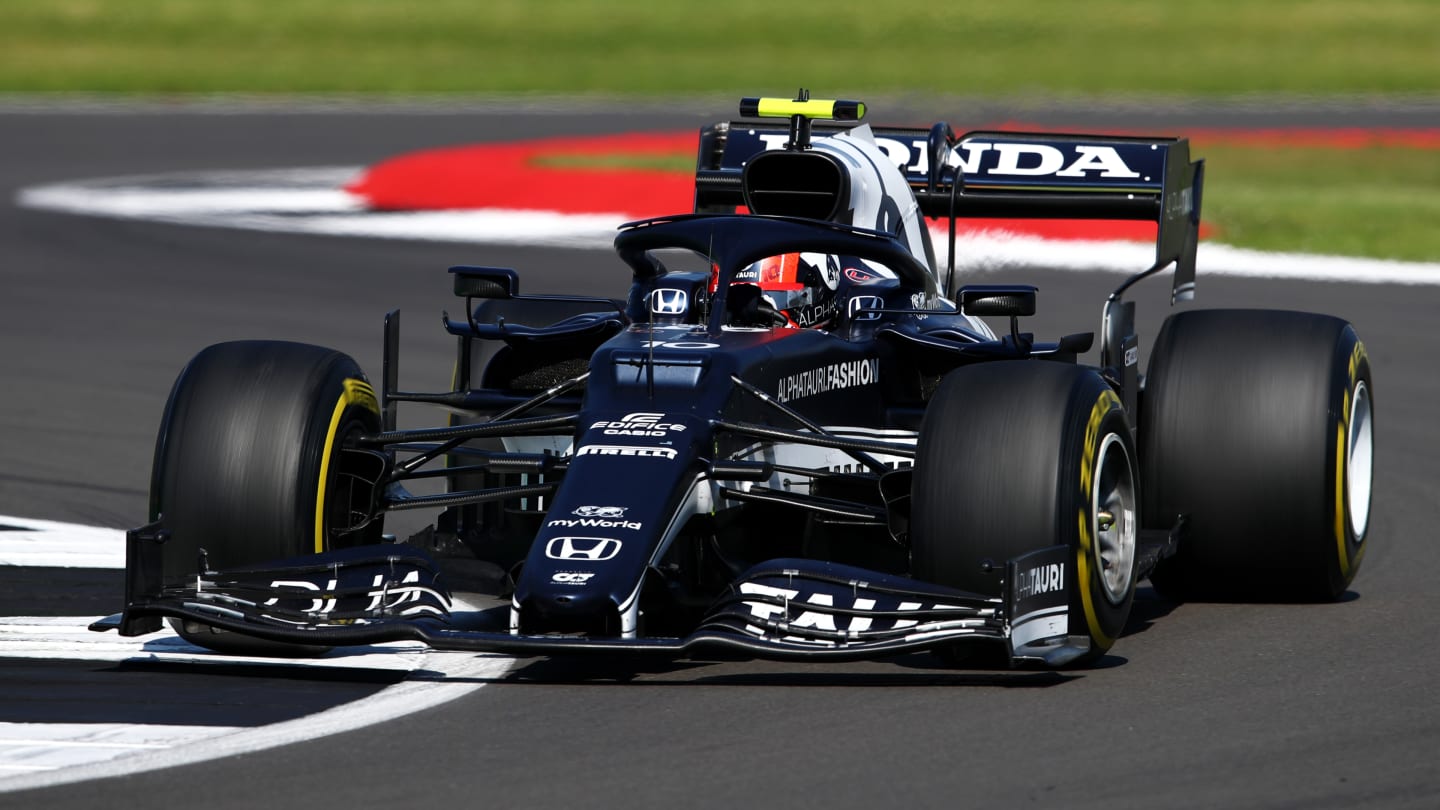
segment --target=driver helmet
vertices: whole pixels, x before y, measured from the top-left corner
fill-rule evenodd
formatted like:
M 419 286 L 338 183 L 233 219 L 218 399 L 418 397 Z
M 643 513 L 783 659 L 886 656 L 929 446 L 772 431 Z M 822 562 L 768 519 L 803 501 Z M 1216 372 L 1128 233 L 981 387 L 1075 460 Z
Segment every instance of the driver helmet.
M 828 325 L 838 313 L 837 291 L 839 276 L 839 262 L 836 256 L 816 253 L 786 253 L 765 258 L 753 263 L 736 274 L 733 284 L 754 284 L 775 311 L 784 316 L 787 327 L 816 328 Z

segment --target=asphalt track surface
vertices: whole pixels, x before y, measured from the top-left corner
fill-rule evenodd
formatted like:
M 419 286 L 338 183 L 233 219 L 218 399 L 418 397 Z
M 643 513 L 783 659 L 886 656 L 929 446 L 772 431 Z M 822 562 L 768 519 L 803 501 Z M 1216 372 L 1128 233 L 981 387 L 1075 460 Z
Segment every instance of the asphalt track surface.
M 692 662 L 637 670 L 621 662 L 527 661 L 459 701 L 358 731 L 194 765 L 19 793 L 0 793 L 0 807 L 329 806 L 915 807 L 1005 805 L 1069 807 L 1435 807 L 1440 798 L 1440 703 L 1434 699 L 1440 656 L 1437 610 L 1440 362 L 1440 288 L 1206 278 L 1202 266 L 1197 306 L 1271 306 L 1330 312 L 1351 319 L 1366 342 L 1374 368 L 1378 455 L 1370 550 L 1349 595 L 1332 605 L 1170 604 L 1142 587 L 1128 633 L 1096 670 L 1054 673 L 945 670 L 924 655 L 845 665 Z M 190 356 L 212 341 L 258 337 L 309 341 L 341 348 L 378 375 L 381 316 L 393 306 L 404 310 L 401 386 L 442 388 L 448 381 L 452 346 L 437 323 L 441 308 L 455 309 L 443 268 L 461 262 L 520 267 L 529 291 L 613 294 L 623 288 L 626 272 L 606 253 L 275 235 L 95 219 L 19 210 L 10 201 L 21 186 L 59 180 L 183 170 L 363 164 L 412 148 L 525 137 L 663 129 L 709 120 L 693 111 L 619 112 L 598 107 L 576 112 L 512 109 L 388 113 L 0 112 L 0 514 L 123 528 L 144 520 L 152 439 L 172 378 Z M 333 673 L 301 677 L 267 668 L 215 670 L 0 661 L 0 721 L 153 721 L 155 713 L 219 723 L 301 714 L 358 697 L 384 685 Z M 1225 112 L 1057 111 L 1056 125 L 1163 125 L 1436 125 L 1434 108 L 1418 112 L 1386 109 Z M 0 612 L 100 615 L 119 608 L 118 577 L 113 572 L 3 571 Z M 1035 282 L 1042 290 L 1034 330 L 1042 336 L 1093 330 L 1115 274 L 1036 271 L 973 279 Z M 1154 335 L 1167 309 L 1164 280 L 1137 288 L 1142 340 Z M 985 110 L 976 124 L 1016 118 L 1046 122 L 1042 112 Z

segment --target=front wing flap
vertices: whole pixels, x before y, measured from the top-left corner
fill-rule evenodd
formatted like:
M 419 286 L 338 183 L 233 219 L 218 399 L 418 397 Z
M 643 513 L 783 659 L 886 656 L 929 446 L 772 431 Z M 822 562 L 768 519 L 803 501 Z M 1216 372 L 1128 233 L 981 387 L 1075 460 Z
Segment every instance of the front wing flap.
M 270 641 L 313 646 L 345 646 L 414 640 L 440 650 L 535 655 L 606 653 L 649 654 L 671 658 L 702 657 L 707 653 L 743 653 L 757 658 L 854 660 L 973 642 L 1005 644 L 1013 664 L 1059 665 L 1089 650 L 1089 639 L 1071 633 L 1085 621 L 1070 622 L 1067 568 L 1074 552 L 1062 545 L 1027 554 L 1007 563 L 1003 596 L 993 598 L 872 571 L 808 559 L 781 559 L 761 564 L 742 575 L 714 605 L 693 633 L 685 637 L 610 638 L 566 635 L 520 635 L 458 615 L 436 566 L 422 551 L 402 545 L 390 544 L 325 553 L 242 570 L 204 573 L 181 583 L 130 594 L 119 622 L 96 622 L 97 631 L 117 626 L 125 636 L 158 630 L 160 617 L 187 620 Z M 158 555 L 158 544 L 140 542 L 137 552 Z

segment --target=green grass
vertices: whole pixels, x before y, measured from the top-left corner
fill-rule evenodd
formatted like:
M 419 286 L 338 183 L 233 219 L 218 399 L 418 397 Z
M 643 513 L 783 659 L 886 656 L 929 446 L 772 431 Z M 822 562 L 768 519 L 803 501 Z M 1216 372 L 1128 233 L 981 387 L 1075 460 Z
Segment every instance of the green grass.
M 1354 150 L 1307 148 L 1264 149 L 1231 147 L 1203 147 L 1198 153 L 1207 159 L 1203 215 L 1216 231 L 1211 238 L 1228 244 L 1266 250 L 1362 256 L 1440 262 L 1440 151 L 1378 147 Z
M 581 155 L 546 153 L 533 158 L 530 162 L 534 167 L 578 171 L 609 170 L 639 170 L 662 171 L 677 173 L 689 173 L 695 170 L 696 157 L 693 151 L 671 153 L 639 154 L 628 152 L 615 154 L 589 154 Z
M 135 93 L 314 92 L 584 94 L 777 93 L 805 85 L 824 93 L 1020 94 L 1054 96 L 1416 93 L 1435 91 L 1440 80 L 1440 5 L 1431 0 L 1209 0 L 1200 3 L 1046 0 L 1010 3 L 975 0 L 901 4 L 870 0 L 678 2 L 647 0 L 5 0 L 0 7 L 0 90 L 86 91 Z
M 957 96 L 1050 99 L 1426 96 L 1440 96 L 1440 0 L 1209 0 L 1205 2 L 945 0 L 939 3 L 878 3 L 873 0 L 677 2 L 646 0 L 30 0 L 0 0 L 0 92 L 110 93 L 149 96 L 238 93 L 476 94 L 670 98 L 789 94 L 803 84 L 822 96 Z M 1438 261 L 1440 253 L 1440 152 L 1415 149 L 1326 150 L 1222 148 L 1200 150 L 1209 159 L 1205 212 L 1219 240 L 1248 247 Z

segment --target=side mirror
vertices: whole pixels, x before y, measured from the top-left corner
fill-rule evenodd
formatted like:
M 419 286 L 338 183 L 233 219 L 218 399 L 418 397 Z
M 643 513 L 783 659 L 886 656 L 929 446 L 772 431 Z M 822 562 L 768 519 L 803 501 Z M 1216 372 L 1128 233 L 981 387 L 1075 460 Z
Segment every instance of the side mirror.
M 457 297 L 495 299 L 510 299 L 519 294 L 519 283 L 518 274 L 515 270 L 506 268 L 471 266 L 455 266 L 448 270 L 454 277 L 454 293 Z
M 1012 317 L 1033 315 L 1036 310 L 1037 287 L 1027 285 L 968 285 L 961 288 L 958 293 L 960 309 L 965 315 L 980 316 L 1005 316 Z
M 1018 326 L 1018 317 L 1034 315 L 1036 308 L 1037 288 L 1030 285 L 968 285 L 961 288 L 958 295 L 960 308 L 965 315 L 982 316 L 1009 316 L 1011 338 L 1017 348 L 1028 352 L 1028 346 L 1022 348 L 1022 341 Z

